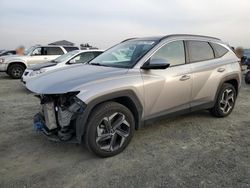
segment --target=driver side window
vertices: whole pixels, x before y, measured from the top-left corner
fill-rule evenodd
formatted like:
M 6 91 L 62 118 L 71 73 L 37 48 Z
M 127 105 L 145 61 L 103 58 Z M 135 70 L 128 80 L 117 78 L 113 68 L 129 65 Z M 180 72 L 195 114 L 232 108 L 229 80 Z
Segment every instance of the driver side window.
M 42 48 L 40 47 L 35 49 L 34 49 L 32 53 L 33 56 L 42 55 Z
M 169 66 L 174 66 L 178 65 L 185 64 L 185 59 L 184 42 L 182 41 L 173 41 L 175 42 L 171 42 L 161 47 L 151 58 L 152 59 L 156 59 L 158 60 L 163 59 L 169 63 L 171 65 Z

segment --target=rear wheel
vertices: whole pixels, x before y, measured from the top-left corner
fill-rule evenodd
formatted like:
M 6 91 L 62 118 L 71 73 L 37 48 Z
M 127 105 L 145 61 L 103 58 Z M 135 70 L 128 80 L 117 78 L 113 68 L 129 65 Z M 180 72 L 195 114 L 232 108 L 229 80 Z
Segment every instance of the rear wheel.
M 210 109 L 211 114 L 217 117 L 224 117 L 229 115 L 232 111 L 234 107 L 236 99 L 236 91 L 233 85 L 228 83 L 224 83 L 221 88 L 220 90 L 214 106 L 212 109 Z
M 245 76 L 245 82 L 246 84 L 250 84 L 250 71 L 248 71 Z
M 22 65 L 18 64 L 12 64 L 14 65 L 10 65 L 10 67 L 8 69 L 8 75 L 10 75 L 13 79 L 17 79 L 21 78 L 25 69 L 26 68 Z
M 85 136 L 85 143 L 88 149 L 97 155 L 101 157 L 108 157 L 113 156 L 123 151 L 129 143 L 133 136 L 135 128 L 135 123 L 133 115 L 129 109 L 122 105 L 118 103 L 114 102 L 107 102 L 102 104 L 95 108 L 91 115 L 87 125 L 87 128 Z

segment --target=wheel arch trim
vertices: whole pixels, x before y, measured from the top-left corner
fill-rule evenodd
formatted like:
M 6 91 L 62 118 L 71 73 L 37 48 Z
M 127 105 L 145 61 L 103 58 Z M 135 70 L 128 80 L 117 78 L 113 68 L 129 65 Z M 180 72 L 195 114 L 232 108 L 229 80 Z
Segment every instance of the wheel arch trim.
M 135 93 L 131 90 L 125 90 L 121 91 L 115 92 L 108 94 L 104 95 L 94 99 L 89 102 L 86 107 L 83 114 L 79 116 L 76 120 L 76 137 L 79 142 L 81 142 L 86 130 L 88 119 L 91 113 L 94 109 L 97 106 L 102 103 L 109 101 L 113 101 L 117 102 L 117 99 L 124 97 L 125 97 L 131 100 L 133 103 L 135 105 L 138 117 L 136 119 L 135 117 L 136 123 L 136 127 L 139 128 L 142 126 L 142 118 L 143 108 L 142 104 Z M 133 112 L 132 112 L 133 114 L 135 113 Z
M 226 83 L 231 80 L 236 80 L 237 82 L 238 88 L 236 88 L 237 95 L 238 95 L 240 88 L 240 78 L 239 74 L 235 73 L 236 74 L 233 74 L 226 76 L 223 78 L 221 80 L 218 86 L 215 96 L 214 101 L 214 105 L 219 94 L 221 88 L 224 83 Z

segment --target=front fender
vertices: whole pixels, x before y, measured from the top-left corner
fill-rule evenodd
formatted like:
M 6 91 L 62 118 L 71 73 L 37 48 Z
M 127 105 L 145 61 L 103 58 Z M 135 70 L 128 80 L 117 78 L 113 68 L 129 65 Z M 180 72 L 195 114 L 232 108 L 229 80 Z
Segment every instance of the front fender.
M 87 125 L 88 118 L 93 110 L 97 105 L 102 103 L 108 101 L 114 100 L 121 97 L 128 97 L 134 104 L 138 113 L 138 127 L 140 127 L 142 123 L 141 121 L 142 117 L 143 110 L 143 106 L 141 102 L 138 98 L 134 91 L 130 90 L 124 90 L 122 91 L 115 92 L 108 94 L 104 95 L 100 97 L 94 99 L 88 103 L 85 109 L 83 114 L 78 117 L 76 121 L 76 137 L 79 142 L 83 141 L 82 140 L 83 135 L 84 136 Z

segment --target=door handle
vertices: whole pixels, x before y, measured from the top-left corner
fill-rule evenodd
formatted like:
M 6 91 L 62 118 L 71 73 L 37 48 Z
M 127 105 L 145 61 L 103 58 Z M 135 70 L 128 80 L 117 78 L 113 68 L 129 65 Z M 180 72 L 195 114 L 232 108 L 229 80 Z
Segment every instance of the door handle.
M 44 59 L 46 60 L 49 59 L 45 57 Z
M 217 69 L 217 72 L 224 72 L 225 70 L 225 68 L 221 68 Z
M 181 75 L 180 81 L 184 81 L 190 79 L 190 76 L 188 75 L 183 75 L 182 77 Z

